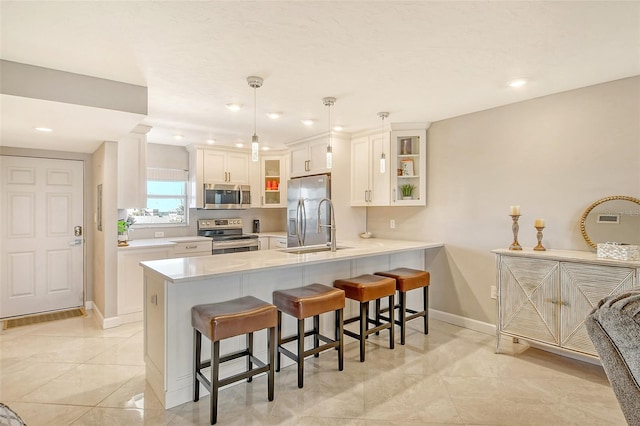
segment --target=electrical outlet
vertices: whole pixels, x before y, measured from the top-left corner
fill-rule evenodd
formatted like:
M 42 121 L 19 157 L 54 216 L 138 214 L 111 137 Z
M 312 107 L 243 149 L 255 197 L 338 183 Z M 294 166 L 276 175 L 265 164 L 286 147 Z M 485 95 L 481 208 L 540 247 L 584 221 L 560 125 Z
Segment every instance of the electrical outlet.
M 164 232 L 162 231 L 156 231 L 155 233 L 155 237 L 158 238 L 164 237 Z
M 395 220 L 391 219 L 389 225 L 391 229 L 395 229 L 396 225 L 396 224 Z
M 491 286 L 490 293 L 490 298 L 493 299 L 497 299 L 497 287 L 495 286 Z

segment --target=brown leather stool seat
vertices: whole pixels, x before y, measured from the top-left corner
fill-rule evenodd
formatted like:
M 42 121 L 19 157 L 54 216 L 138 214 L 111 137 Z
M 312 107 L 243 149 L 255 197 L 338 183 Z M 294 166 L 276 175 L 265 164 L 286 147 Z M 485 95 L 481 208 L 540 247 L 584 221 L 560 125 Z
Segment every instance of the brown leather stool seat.
M 210 423 L 214 425 L 217 421 L 217 411 L 218 391 L 220 387 L 245 379 L 250 382 L 253 376 L 266 372 L 268 377 L 268 400 L 273 402 L 274 394 L 274 357 L 273 344 L 275 340 L 277 317 L 277 308 L 273 305 L 251 296 L 244 297 L 223 302 L 193 306 L 191 310 L 192 325 L 194 329 L 194 402 L 199 401 L 199 386 L 200 382 L 210 393 Z M 269 360 L 266 365 L 253 355 L 253 332 L 268 328 L 267 349 Z M 246 349 L 220 357 L 220 341 L 224 339 L 246 334 Z M 247 365 L 247 370 L 220 380 L 219 376 L 219 369 L 221 364 L 241 357 L 246 357 Z M 211 341 L 211 360 L 202 362 L 201 357 L 202 334 Z M 200 370 L 211 367 L 211 379 L 207 378 Z
M 404 345 L 406 336 L 406 322 L 413 319 L 423 317 L 424 321 L 424 334 L 428 334 L 428 289 L 430 282 L 430 273 L 425 271 L 407 268 L 398 268 L 388 271 L 374 273 L 378 275 L 393 278 L 396 282 L 396 288 L 399 294 L 399 304 L 394 307 L 400 310 L 395 323 L 400 325 L 401 337 L 401 344 Z M 423 311 L 417 311 L 407 308 L 407 304 L 406 293 L 411 290 L 423 288 Z M 378 312 L 376 315 L 383 319 L 387 319 Z M 385 313 L 386 309 L 380 311 Z
M 345 292 L 339 289 L 315 283 L 304 287 L 285 290 L 273 291 L 273 303 L 278 307 L 277 320 L 277 346 L 276 371 L 280 371 L 281 353 L 297 362 L 298 372 L 298 387 L 303 388 L 304 366 L 304 359 L 311 355 L 318 357 L 320 352 L 334 348 L 338 350 L 338 370 L 343 371 L 343 311 L 345 304 Z M 335 311 L 335 329 L 334 340 L 321 334 L 319 315 Z M 297 318 L 297 334 L 282 339 L 282 312 Z M 305 351 L 304 340 L 306 336 L 313 336 L 314 342 L 313 348 Z M 293 341 L 297 341 L 297 355 L 286 349 L 283 345 Z M 305 332 L 304 320 L 313 316 L 313 329 Z M 320 346 L 320 339 L 325 343 Z
M 380 300 L 385 297 L 389 297 L 389 306 L 394 306 L 394 299 L 396 284 L 394 279 L 368 274 L 346 279 L 339 279 L 334 281 L 334 287 L 344 290 L 347 298 L 360 302 L 360 312 L 359 316 L 344 320 L 344 324 L 348 324 L 356 321 L 360 321 L 360 333 L 355 333 L 349 330 L 344 330 L 344 334 L 359 340 L 360 344 L 360 361 L 365 362 L 365 342 L 368 336 L 373 333 L 377 333 L 382 330 L 389 329 L 389 345 L 392 350 L 394 347 L 394 326 L 393 309 L 389 311 L 389 318 L 386 323 L 381 323 L 379 318 L 374 320 L 369 317 L 369 302 L 373 300 L 376 302 L 376 312 L 380 312 Z M 375 324 L 374 328 L 368 329 L 369 322 Z

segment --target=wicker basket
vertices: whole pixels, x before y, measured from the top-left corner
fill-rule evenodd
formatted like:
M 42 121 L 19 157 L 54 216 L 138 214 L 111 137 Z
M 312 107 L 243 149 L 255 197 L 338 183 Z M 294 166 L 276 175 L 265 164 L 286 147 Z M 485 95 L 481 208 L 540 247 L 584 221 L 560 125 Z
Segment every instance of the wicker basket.
M 597 244 L 597 257 L 599 258 L 621 260 L 640 260 L 640 246 L 636 245 L 623 244 L 609 242 L 605 243 L 601 243 Z

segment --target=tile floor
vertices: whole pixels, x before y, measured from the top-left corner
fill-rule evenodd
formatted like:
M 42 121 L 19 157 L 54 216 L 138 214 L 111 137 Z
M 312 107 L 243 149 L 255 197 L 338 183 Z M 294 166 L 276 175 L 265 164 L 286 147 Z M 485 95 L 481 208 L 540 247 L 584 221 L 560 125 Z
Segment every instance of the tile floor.
M 463 424 L 468 425 L 626 425 L 625 421 L 601 367 L 514 344 L 503 338 L 505 354 L 494 354 L 495 337 L 432 320 L 428 337 L 419 332 L 420 321 L 411 322 L 406 345 L 389 351 L 387 334 L 371 337 L 367 345 L 367 361 L 359 363 L 357 341 L 347 337 L 344 372 L 338 372 L 335 354 L 328 352 L 306 362 L 304 390 L 297 389 L 296 367 L 289 367 L 276 374 L 275 401 L 268 403 L 266 393 L 266 377 L 259 377 L 249 384 L 244 382 L 221 391 L 218 424 L 351 425 Z M 208 397 L 165 411 L 144 380 L 142 324 L 137 323 L 106 330 L 101 330 L 90 316 L 7 330 L 0 335 L 0 401 L 14 409 L 28 425 L 208 425 Z

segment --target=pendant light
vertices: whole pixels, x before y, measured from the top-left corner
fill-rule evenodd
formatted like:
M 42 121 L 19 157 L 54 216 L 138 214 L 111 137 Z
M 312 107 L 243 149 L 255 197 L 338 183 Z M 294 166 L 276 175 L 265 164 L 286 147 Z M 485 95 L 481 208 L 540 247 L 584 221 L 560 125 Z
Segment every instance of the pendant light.
M 331 115 L 331 108 L 336 102 L 336 97 L 324 97 L 323 100 L 323 104 L 328 107 L 328 129 L 329 129 L 327 150 L 326 153 L 326 168 L 331 170 L 332 166 L 332 138 Z
M 382 138 L 381 155 L 379 164 L 379 168 L 381 174 L 386 172 L 386 156 L 384 150 L 384 120 L 389 116 L 389 112 L 379 112 L 378 115 L 381 119 L 382 120 L 381 125 L 381 134 Z
M 257 162 L 259 159 L 259 140 L 257 135 L 256 126 L 257 107 L 256 94 L 256 89 L 261 87 L 263 83 L 263 78 L 256 76 L 251 76 L 247 78 L 248 85 L 254 89 L 254 133 L 252 137 L 251 151 L 252 161 Z

